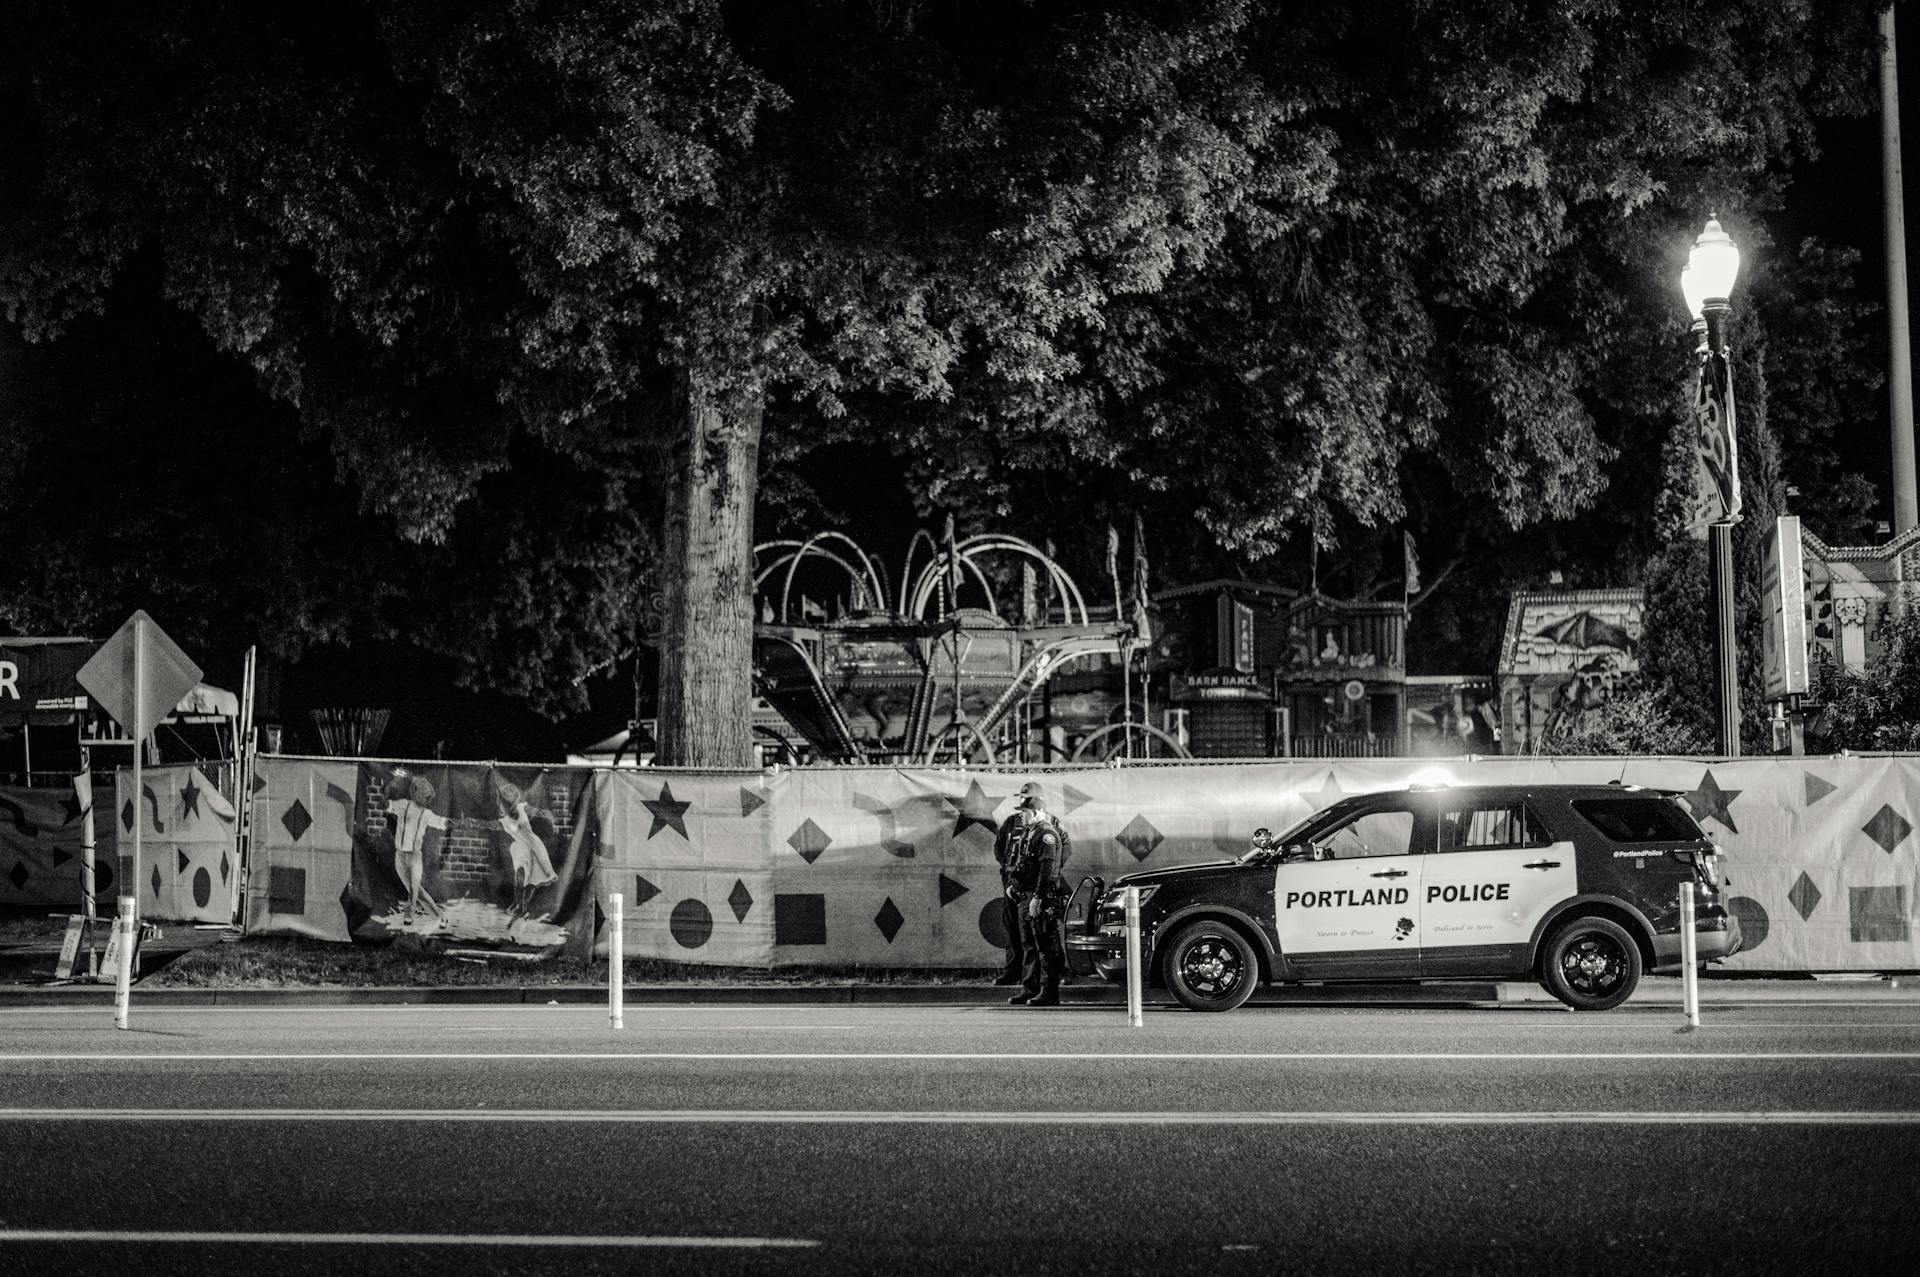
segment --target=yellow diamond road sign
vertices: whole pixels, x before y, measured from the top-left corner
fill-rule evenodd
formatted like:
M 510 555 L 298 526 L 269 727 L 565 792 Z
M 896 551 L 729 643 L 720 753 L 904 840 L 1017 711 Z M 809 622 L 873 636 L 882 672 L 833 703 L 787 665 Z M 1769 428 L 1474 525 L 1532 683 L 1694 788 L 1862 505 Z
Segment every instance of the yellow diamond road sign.
M 77 681 L 135 740 L 147 737 L 200 681 L 202 672 L 144 611 L 138 611 L 111 637 L 77 673 Z

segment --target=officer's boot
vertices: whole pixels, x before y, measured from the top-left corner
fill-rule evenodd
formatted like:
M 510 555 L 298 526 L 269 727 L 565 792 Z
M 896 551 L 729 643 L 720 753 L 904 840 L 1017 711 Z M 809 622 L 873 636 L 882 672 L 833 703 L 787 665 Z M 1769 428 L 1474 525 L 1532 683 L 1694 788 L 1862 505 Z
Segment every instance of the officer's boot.
M 1060 1005 L 1061 1001 L 1057 984 L 1048 984 L 1038 994 L 1033 996 L 1027 1001 L 1027 1005 L 1038 1007 L 1050 1007 Z
M 1040 995 L 1024 989 L 1008 999 L 1009 1004 L 1017 1006 L 1027 1005 Z

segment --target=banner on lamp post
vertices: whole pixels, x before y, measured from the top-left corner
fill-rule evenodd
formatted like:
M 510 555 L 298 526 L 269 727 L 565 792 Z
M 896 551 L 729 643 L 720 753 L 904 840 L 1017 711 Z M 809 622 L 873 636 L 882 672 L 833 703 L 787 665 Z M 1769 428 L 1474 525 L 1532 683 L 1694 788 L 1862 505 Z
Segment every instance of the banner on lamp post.
M 1694 535 L 1704 537 L 1709 524 L 1736 521 L 1742 516 L 1731 382 L 1728 376 L 1725 386 L 1718 386 L 1717 360 L 1710 356 L 1702 360 L 1693 408 L 1695 480 L 1688 524 Z

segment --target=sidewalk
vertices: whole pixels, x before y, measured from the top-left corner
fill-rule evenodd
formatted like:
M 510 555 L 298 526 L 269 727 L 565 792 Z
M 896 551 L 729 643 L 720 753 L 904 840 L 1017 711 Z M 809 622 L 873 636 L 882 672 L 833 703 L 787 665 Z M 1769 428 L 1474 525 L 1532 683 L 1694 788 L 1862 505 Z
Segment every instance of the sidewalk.
M 589 985 L 338 988 L 134 988 L 134 1002 L 159 1007 L 403 1005 L 602 1005 L 609 995 L 606 986 Z M 976 984 L 915 985 L 846 983 L 792 984 L 628 984 L 623 994 L 628 1005 L 941 1005 L 990 1007 L 1004 1005 L 1010 990 L 983 982 Z M 1422 985 L 1310 985 L 1263 989 L 1248 1005 L 1292 1005 L 1438 1007 L 1491 1004 L 1561 1005 L 1536 984 L 1459 982 Z M 1889 979 L 1876 976 L 1803 979 L 1707 978 L 1700 982 L 1701 1005 L 1870 1002 L 1920 1005 L 1920 977 L 1908 975 Z M 0 1008 L 112 1005 L 112 985 L 46 985 L 0 987 Z M 1645 978 L 1628 1005 L 1681 1005 L 1682 991 L 1678 977 Z M 1076 984 L 1062 988 L 1063 1001 L 1079 1004 L 1124 1004 L 1124 990 L 1116 985 Z M 1149 990 L 1149 1005 L 1174 1005 L 1162 990 Z

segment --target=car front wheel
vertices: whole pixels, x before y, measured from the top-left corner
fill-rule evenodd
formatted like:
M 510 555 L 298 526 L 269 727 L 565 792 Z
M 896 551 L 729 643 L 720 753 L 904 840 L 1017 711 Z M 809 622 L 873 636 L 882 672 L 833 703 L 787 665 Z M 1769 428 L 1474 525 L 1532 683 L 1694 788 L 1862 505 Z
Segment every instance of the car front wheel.
M 1258 962 L 1251 943 L 1235 929 L 1223 923 L 1203 920 L 1188 924 L 1175 933 L 1163 951 L 1163 973 L 1167 987 L 1184 1007 L 1198 1011 L 1228 1011 L 1245 1003 L 1259 978 Z
M 1575 1010 L 1609 1010 L 1627 999 L 1637 986 L 1643 968 L 1638 946 L 1622 926 L 1603 917 L 1578 918 L 1558 928 L 1550 937 L 1542 960 L 1541 983 L 1548 992 Z

